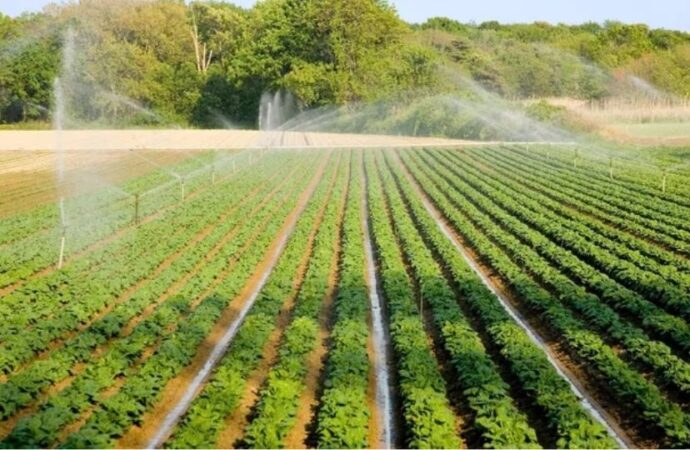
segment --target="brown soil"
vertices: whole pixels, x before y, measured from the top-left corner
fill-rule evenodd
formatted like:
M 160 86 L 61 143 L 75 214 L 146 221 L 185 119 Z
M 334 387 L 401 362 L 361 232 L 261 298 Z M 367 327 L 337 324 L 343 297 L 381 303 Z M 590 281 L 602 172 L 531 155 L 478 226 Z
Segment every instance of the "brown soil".
M 602 128 L 598 133 L 604 138 L 618 143 L 648 146 L 653 147 L 657 146 L 674 147 L 683 147 L 690 146 L 690 136 L 649 137 L 639 136 L 632 136 L 621 131 L 611 128 Z
M 58 185 L 56 171 L 58 165 L 56 152 L 34 151 L 11 151 L 6 153 L 20 156 L 0 164 L 1 185 L 6 195 L 0 203 L 0 217 L 16 214 L 34 207 L 57 201 L 59 196 L 71 197 L 88 191 L 92 187 L 82 181 L 83 177 L 99 179 L 108 184 L 118 185 L 130 179 L 143 176 L 157 169 L 154 165 L 144 163 L 129 152 L 118 151 L 88 152 L 65 152 L 65 184 Z M 142 154 L 164 167 L 173 165 L 193 156 L 185 152 L 144 151 Z
M 117 447 L 122 448 L 141 448 L 145 447 L 164 421 L 167 414 L 180 400 L 185 392 L 185 388 L 202 368 L 215 346 L 241 309 L 244 304 L 256 290 L 264 272 L 270 268 L 276 258 L 275 254 L 279 247 L 282 237 L 286 235 L 301 213 L 323 175 L 326 163 L 324 159 L 308 187 L 300 196 L 296 206 L 286 219 L 281 229 L 265 254 L 264 258 L 248 281 L 242 291 L 230 304 L 199 348 L 193 361 L 176 377 L 169 382 L 164 389 L 158 402 L 142 419 L 142 426 L 133 426 L 119 441 Z
M 136 150 L 153 150 L 170 151 L 183 150 L 260 148 L 281 146 L 288 147 L 303 147 L 306 142 L 314 148 L 370 146 L 385 147 L 421 146 L 472 144 L 472 142 L 437 138 L 366 134 L 359 134 L 304 132 L 291 131 L 285 132 L 271 132 L 251 130 L 179 130 L 66 130 L 61 133 L 62 146 L 67 151 L 84 151 L 96 153 Z M 50 151 L 56 148 L 56 131 L 1 131 L 0 136 L 0 152 L 11 151 Z

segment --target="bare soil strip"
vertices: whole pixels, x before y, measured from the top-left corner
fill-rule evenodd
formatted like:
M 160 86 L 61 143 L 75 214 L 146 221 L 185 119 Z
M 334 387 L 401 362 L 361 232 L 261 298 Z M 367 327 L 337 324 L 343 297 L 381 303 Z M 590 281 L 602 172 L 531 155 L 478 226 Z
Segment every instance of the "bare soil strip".
M 160 446 L 166 439 L 176 423 L 185 412 L 212 370 L 219 362 L 267 280 L 297 221 L 307 204 L 323 175 L 327 161 L 324 160 L 307 188 L 299 197 L 297 205 L 287 218 L 264 258 L 257 268 L 255 274 L 245 286 L 242 293 L 232 301 L 231 306 L 225 310 L 220 320 L 201 345 L 194 360 L 180 375 L 169 382 L 163 391 L 161 398 L 150 412 L 145 415 L 142 427 L 134 427 L 117 443 L 120 448 L 152 448 Z
M 120 184 L 127 180 L 145 175 L 157 169 L 155 166 L 142 164 L 141 160 L 132 158 L 130 152 L 72 152 L 65 154 L 65 183 L 61 186 L 57 183 L 56 168 L 56 151 L 18 151 L 4 152 L 0 153 L 24 155 L 26 158 L 17 158 L 0 166 L 1 184 L 6 194 L 0 202 L 0 217 L 11 216 L 57 200 L 60 195 L 71 197 L 82 194 L 88 194 L 94 182 L 100 187 Z M 167 167 L 193 156 L 188 153 L 177 152 L 145 151 L 146 155 L 155 160 L 160 166 Z M 84 176 L 92 182 L 83 183 Z
M 128 150 L 133 149 L 172 150 L 262 148 L 279 145 L 285 148 L 304 147 L 305 141 L 317 148 L 334 147 L 379 147 L 449 145 L 465 144 L 467 141 L 434 138 L 379 135 L 360 135 L 356 134 L 285 131 L 264 132 L 253 130 L 65 130 L 60 133 L 61 145 L 66 151 L 78 150 L 85 151 Z M 17 150 L 40 150 L 47 151 L 56 148 L 56 131 L 1 131 L 0 136 L 0 151 Z
M 569 385 L 574 394 L 578 397 L 583 408 L 589 412 L 592 417 L 603 425 L 611 437 L 615 439 L 622 448 L 629 448 L 634 447 L 632 440 L 618 423 L 586 389 L 581 381 L 559 358 L 556 352 L 549 346 L 538 332 L 532 327 L 511 302 L 503 287 L 494 281 L 463 245 L 461 240 L 414 179 L 405 165 L 398 160 L 407 179 L 412 187 L 419 196 L 425 208 L 435 221 L 442 232 L 451 242 L 486 286 L 492 291 L 504 309 L 525 332 L 528 336 L 545 354 L 556 371 Z

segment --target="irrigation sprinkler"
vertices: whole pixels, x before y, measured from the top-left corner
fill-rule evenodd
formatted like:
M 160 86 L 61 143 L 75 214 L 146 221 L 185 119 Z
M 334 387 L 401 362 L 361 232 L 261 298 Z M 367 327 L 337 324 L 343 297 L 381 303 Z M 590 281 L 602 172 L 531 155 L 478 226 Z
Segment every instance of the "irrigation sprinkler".
M 215 163 L 212 163 L 211 168 L 211 184 L 214 185 L 215 185 L 216 179 L 216 172 Z
M 666 193 L 667 181 L 668 169 L 663 169 L 662 180 L 662 193 Z
M 140 195 L 141 194 L 137 193 L 134 196 L 135 201 L 134 204 L 134 223 L 135 225 L 139 225 L 140 221 L 140 217 L 139 213 L 140 209 Z
M 66 237 L 67 227 L 65 210 L 64 201 L 64 197 L 61 197 L 59 203 L 61 226 L 62 230 L 60 244 L 60 249 L 58 261 L 58 270 L 62 268 L 64 261 L 64 253 L 66 241 Z
M 181 176 L 180 180 L 181 184 L 180 183 L 181 191 L 181 202 L 184 202 L 185 198 L 186 190 L 185 182 L 185 178 Z
M 610 157 L 609 160 L 609 176 L 612 181 L 613 179 L 613 157 Z
M 66 241 L 66 238 L 67 226 L 63 225 L 62 229 L 61 240 L 59 257 L 58 264 L 58 270 L 62 269 L 64 262 L 64 253 Z
M 573 167 L 576 168 L 577 168 L 577 163 L 579 156 L 579 149 L 574 149 Z

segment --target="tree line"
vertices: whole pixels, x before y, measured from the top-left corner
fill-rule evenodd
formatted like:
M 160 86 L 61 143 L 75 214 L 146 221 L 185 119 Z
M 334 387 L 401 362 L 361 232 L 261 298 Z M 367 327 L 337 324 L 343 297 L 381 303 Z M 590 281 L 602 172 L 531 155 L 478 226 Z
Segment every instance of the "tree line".
M 434 18 L 421 25 L 405 24 L 386 0 L 263 0 L 248 10 L 224 1 L 143 0 L 84 0 L 46 7 L 43 12 L 12 18 L 0 15 L 0 124 L 50 120 L 55 104 L 54 90 L 58 84 L 64 99 L 67 126 L 179 124 L 185 126 L 213 127 L 226 126 L 255 127 L 261 94 L 283 89 L 294 94 L 301 108 L 368 103 L 384 100 L 407 101 L 429 95 L 463 91 L 454 79 L 455 73 L 505 97 L 562 96 L 601 98 L 615 93 L 611 80 L 631 72 L 679 95 L 690 95 L 686 80 L 690 59 L 690 34 L 612 22 L 574 26 L 544 24 L 502 25 L 498 23 L 466 24 L 446 18 Z

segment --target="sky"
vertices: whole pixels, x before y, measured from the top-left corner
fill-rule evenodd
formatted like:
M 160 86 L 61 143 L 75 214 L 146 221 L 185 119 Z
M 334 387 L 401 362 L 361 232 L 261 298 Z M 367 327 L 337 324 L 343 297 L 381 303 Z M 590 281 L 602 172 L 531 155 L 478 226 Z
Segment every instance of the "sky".
M 573 24 L 594 21 L 616 20 L 628 23 L 646 23 L 653 27 L 675 29 L 690 31 L 690 0 L 478 0 L 392 0 L 402 18 L 408 22 L 419 23 L 430 17 L 445 16 L 464 22 L 473 22 L 480 23 L 487 20 L 496 20 L 507 23 L 542 21 Z M 24 11 L 38 11 L 52 0 L 0 0 L 0 12 L 14 17 Z M 232 2 L 247 7 L 254 4 L 256 0 L 236 0 Z

